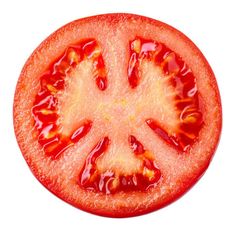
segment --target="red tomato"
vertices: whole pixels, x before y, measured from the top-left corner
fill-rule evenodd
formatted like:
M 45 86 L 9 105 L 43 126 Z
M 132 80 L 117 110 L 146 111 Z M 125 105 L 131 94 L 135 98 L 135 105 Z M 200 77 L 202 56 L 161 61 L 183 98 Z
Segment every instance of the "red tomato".
M 208 166 L 218 143 L 221 130 L 222 115 L 220 98 L 215 77 L 209 65 L 201 52 L 185 35 L 170 26 L 158 21 L 141 16 L 126 14 L 110 14 L 90 17 L 72 22 L 61 28 L 48 37 L 33 53 L 24 66 L 17 85 L 14 102 L 14 123 L 16 136 L 23 155 L 34 175 L 45 187 L 60 198 L 76 207 L 95 214 L 114 217 L 123 217 L 139 215 L 158 209 L 174 201 L 187 191 L 202 175 Z

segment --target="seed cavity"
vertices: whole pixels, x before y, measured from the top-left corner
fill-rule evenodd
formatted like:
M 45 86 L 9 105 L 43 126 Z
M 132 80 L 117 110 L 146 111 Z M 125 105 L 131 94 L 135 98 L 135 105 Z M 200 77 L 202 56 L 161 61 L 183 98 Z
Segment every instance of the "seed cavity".
M 97 166 L 97 159 L 102 157 L 108 149 L 110 144 L 110 141 L 108 137 L 105 137 L 98 142 L 96 146 L 92 149 L 90 153 L 87 157 L 83 168 L 79 176 L 78 184 L 84 189 L 107 194 L 113 194 L 121 192 L 138 191 L 146 191 L 151 188 L 156 186 L 158 184 L 161 177 L 161 173 L 155 162 L 153 155 L 143 147 L 143 146 L 134 136 L 130 135 L 128 141 L 133 152 L 136 158 L 142 161 L 142 165 L 139 171 L 132 174 L 121 174 L 116 170 L 109 169 L 103 172 L 100 172 Z
M 199 106 L 198 90 L 197 89 L 196 80 L 191 70 L 181 58 L 174 52 L 163 44 L 158 42 L 137 37 L 137 38 L 130 42 L 130 58 L 128 66 L 128 81 L 131 88 L 135 89 L 142 81 L 140 70 L 142 63 L 146 61 L 154 62 L 156 66 L 160 68 L 168 83 L 175 91 L 173 102 L 179 114 L 179 118 L 178 125 L 175 130 L 170 130 L 161 126 L 155 117 L 147 117 L 146 122 L 149 127 L 161 138 L 170 145 L 180 151 L 187 151 L 196 140 L 201 129 L 204 124 L 202 113 Z
M 76 143 L 90 131 L 93 122 L 89 120 L 84 120 L 72 133 L 68 135 L 63 134 L 59 121 L 59 116 L 57 108 L 59 93 L 65 89 L 65 81 L 68 75 L 84 60 L 92 60 L 94 69 L 94 80 L 96 83 L 99 90 L 104 91 L 107 87 L 107 81 L 105 67 L 100 48 L 95 39 L 86 39 L 74 45 L 70 45 L 65 51 L 63 55 L 56 60 L 39 78 L 41 87 L 35 99 L 32 110 L 32 115 L 34 119 L 36 136 L 38 135 L 38 141 L 47 155 L 51 156 L 51 159 L 58 159 L 61 154 L 68 148 Z

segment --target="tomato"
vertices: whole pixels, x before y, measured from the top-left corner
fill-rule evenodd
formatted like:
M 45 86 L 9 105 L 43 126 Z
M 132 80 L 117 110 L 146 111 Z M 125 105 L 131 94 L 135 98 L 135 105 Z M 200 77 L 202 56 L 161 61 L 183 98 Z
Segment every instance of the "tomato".
M 222 118 L 220 97 L 215 77 L 208 63 L 202 53 L 185 35 L 168 25 L 146 17 L 128 14 L 107 14 L 80 19 L 64 26 L 45 39 L 28 59 L 21 73 L 16 89 L 14 103 L 14 124 L 16 136 L 23 156 L 36 178 L 49 190 L 60 198 L 74 206 L 86 211 L 103 216 L 118 217 L 136 216 L 156 210 L 172 202 L 184 194 L 202 175 L 210 163 L 219 140 Z

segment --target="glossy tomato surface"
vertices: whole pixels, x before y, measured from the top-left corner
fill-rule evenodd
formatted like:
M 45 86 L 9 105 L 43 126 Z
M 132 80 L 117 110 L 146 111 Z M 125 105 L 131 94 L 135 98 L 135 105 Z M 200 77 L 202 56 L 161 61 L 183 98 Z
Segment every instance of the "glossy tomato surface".
M 14 122 L 16 137 L 23 155 L 32 172 L 45 187 L 60 198 L 76 207 L 95 214 L 113 217 L 125 217 L 139 215 L 156 210 L 174 201 L 186 192 L 202 175 L 208 166 L 214 153 L 219 140 L 222 119 L 220 98 L 215 77 L 207 61 L 197 47 L 183 34 L 170 26 L 156 20 L 141 16 L 128 14 L 107 14 L 76 20 L 64 26 L 52 34 L 36 48 L 23 67 L 16 89 L 14 103 Z

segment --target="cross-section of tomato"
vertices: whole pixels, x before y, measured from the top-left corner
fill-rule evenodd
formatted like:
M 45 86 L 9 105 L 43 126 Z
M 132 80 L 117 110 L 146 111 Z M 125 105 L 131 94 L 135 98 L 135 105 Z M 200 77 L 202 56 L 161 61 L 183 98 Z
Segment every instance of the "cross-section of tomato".
M 14 123 L 16 136 L 22 153 L 35 176 L 50 191 L 65 201 L 83 210 L 103 216 L 123 217 L 143 214 L 160 208 L 174 201 L 189 189 L 200 177 L 209 165 L 219 140 L 222 119 L 220 98 L 215 77 L 207 61 L 197 47 L 185 36 L 175 29 L 161 22 L 141 16 L 126 14 L 108 14 L 81 19 L 68 24 L 49 36 L 33 53 L 24 66 L 17 85 L 14 103 Z

